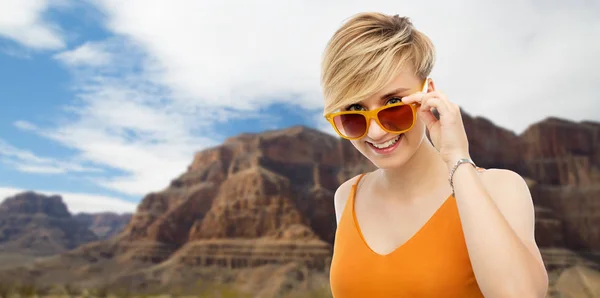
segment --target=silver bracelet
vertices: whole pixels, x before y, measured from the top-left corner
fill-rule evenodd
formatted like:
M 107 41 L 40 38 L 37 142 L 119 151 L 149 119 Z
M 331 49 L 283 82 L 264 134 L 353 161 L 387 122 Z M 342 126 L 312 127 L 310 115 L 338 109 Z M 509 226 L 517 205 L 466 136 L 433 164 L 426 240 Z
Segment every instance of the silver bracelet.
M 455 197 L 455 195 L 453 183 L 453 176 L 455 172 L 460 165 L 464 163 L 468 163 L 472 165 L 475 168 L 477 168 L 476 164 L 469 158 L 461 158 L 463 159 L 459 159 L 453 167 L 450 173 L 449 178 L 449 182 L 452 189 L 452 196 Z

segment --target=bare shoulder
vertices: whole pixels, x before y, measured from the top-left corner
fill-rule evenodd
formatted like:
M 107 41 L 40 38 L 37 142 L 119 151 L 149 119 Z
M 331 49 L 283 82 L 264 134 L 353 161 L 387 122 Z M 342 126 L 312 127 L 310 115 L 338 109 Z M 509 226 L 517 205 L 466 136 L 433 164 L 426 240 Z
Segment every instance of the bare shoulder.
M 494 201 L 500 200 L 505 195 L 512 197 L 516 196 L 526 200 L 531 201 L 529 190 L 529 188 L 525 179 L 517 173 L 513 171 L 504 169 L 489 169 L 479 172 L 483 183 L 490 194 L 494 196 Z
M 525 179 L 517 173 L 513 171 L 504 169 L 489 169 L 481 172 L 480 176 L 484 186 L 491 197 L 504 216 L 523 238 L 531 238 L 533 235 L 534 215 L 535 216 L 533 203 L 529 187 Z
M 340 220 L 340 219 L 352 189 L 352 186 L 357 182 L 361 175 L 359 174 L 349 179 L 340 185 L 337 189 L 334 196 L 334 204 L 336 216 L 336 221 L 338 225 Z

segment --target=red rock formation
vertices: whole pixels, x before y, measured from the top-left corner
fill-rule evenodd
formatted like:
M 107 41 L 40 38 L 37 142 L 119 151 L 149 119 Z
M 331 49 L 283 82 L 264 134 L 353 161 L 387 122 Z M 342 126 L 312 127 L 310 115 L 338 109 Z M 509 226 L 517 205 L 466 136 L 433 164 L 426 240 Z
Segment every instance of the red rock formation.
M 535 180 L 537 185 L 532 191 L 536 204 L 550 208 L 558 219 L 563 223 L 562 237 L 564 238 L 566 247 L 574 250 L 595 251 L 600 251 L 600 124 L 591 122 L 577 123 L 554 118 L 549 118 L 544 121 L 530 126 L 521 136 L 525 145 L 523 163 L 527 165 L 529 176 Z
M 101 239 L 107 239 L 119 234 L 128 223 L 131 218 L 132 214 L 129 213 L 119 214 L 111 212 L 102 212 L 100 213 L 79 213 L 74 215 L 75 219 L 85 225 L 97 235 Z
M 554 118 L 550 118 L 528 128 L 521 137 L 526 145 L 523 158 L 527 165 L 531 176 L 540 184 L 557 185 L 592 186 L 600 184 L 600 124 L 587 122 L 582 124 Z
M 97 236 L 83 224 L 77 221 L 69 212 L 59 195 L 47 196 L 31 192 L 23 192 L 8 198 L 0 205 L 0 253 L 9 253 L 37 256 L 43 256 L 52 255 L 64 252 L 79 246 L 79 245 L 98 240 Z
M 119 264 L 137 264 L 135 276 L 141 275 L 140 267 L 147 266 L 153 272 L 143 276 L 166 274 L 175 268 L 181 273 L 192 268 L 211 266 L 227 268 L 243 268 L 268 264 L 282 264 L 292 262 L 321 271 L 326 270 L 335 233 L 333 194 L 341 183 L 354 175 L 371 170 L 373 166 L 348 142 L 308 128 L 293 127 L 288 129 L 254 134 L 245 134 L 226 140 L 223 145 L 198 152 L 185 173 L 173 180 L 166 190 L 149 194 L 143 199 L 128 225 L 119 236 L 101 245 L 85 246 L 69 255 L 74 258 L 78 253 L 89 259 L 106 259 Z M 599 228 L 600 209 L 597 190 L 599 183 L 600 152 L 598 145 L 600 124 L 588 123 L 578 124 L 550 119 L 533 126 L 520 136 L 498 127 L 484 118 L 472 118 L 465 114 L 465 123 L 473 159 L 484 168 L 500 167 L 514 170 L 528 178 L 536 206 L 536 238 L 554 268 L 564 268 L 574 264 L 585 264 L 573 250 L 600 251 Z M 100 271 L 98 267 L 86 267 L 85 272 Z M 122 271 L 119 279 L 133 273 Z
M 159 193 L 152 193 L 145 197 L 138 207 L 137 211 L 132 218 L 129 224 L 120 236 L 120 239 L 127 241 L 152 241 L 179 246 L 188 241 L 189 231 L 192 227 L 195 221 L 204 217 L 211 207 L 215 195 L 218 188 L 215 184 L 209 182 L 200 184 L 187 188 L 171 188 Z
M 68 210 L 61 197 L 57 195 L 49 196 L 39 194 L 29 191 L 27 192 L 23 192 L 5 199 L 0 206 L 0 213 L 4 215 L 12 214 L 29 215 L 35 215 L 37 214 L 44 215 L 55 218 L 69 218 L 71 215 Z
M 198 219 L 190 232 L 190 240 L 218 238 L 255 238 L 267 236 L 281 228 L 285 228 L 289 226 L 302 223 L 303 219 L 294 202 L 289 179 L 259 167 L 254 167 L 237 172 L 224 181 L 215 197 L 211 208 L 204 217 Z
M 522 153 L 524 145 L 521 139 L 514 133 L 506 129 L 497 126 L 487 119 L 479 117 L 474 118 L 462 111 L 465 128 L 469 141 L 469 149 L 473 160 L 480 166 L 487 168 L 501 168 L 510 169 L 522 174 L 526 174 L 526 169 L 522 162 Z
M 562 236 L 565 242 L 565 247 L 579 251 L 600 251 L 600 185 L 591 187 L 555 186 L 546 186 L 540 187 L 539 194 L 538 205 L 543 205 L 553 210 L 553 212 L 562 223 Z
M 535 235 L 538 246 L 543 247 L 564 247 L 565 243 L 563 234 L 564 230 L 563 222 L 557 218 L 553 210 L 547 207 L 535 206 L 535 215 L 536 219 L 535 223 L 536 227 Z
M 298 231 L 298 226 L 305 225 L 302 234 L 310 238 L 317 237 L 332 243 L 335 223 L 331 199 L 342 178 L 346 179 L 369 167 L 369 163 L 345 144 L 323 133 L 302 127 L 295 127 L 290 129 L 254 135 L 249 134 L 229 139 L 222 146 L 198 152 L 187 172 L 171 182 L 171 186 L 163 192 L 150 194 L 143 199 L 135 215 L 120 237 L 129 241 L 148 240 L 180 245 L 192 240 L 219 238 L 255 238 L 264 237 L 273 238 L 298 237 L 298 233 L 287 231 L 291 229 Z M 350 170 L 343 168 L 343 160 L 349 161 Z

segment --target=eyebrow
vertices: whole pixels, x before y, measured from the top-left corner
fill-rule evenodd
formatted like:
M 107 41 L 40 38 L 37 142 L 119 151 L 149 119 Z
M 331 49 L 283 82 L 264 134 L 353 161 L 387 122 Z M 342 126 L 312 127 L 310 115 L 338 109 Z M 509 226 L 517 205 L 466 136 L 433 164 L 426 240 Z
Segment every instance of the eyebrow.
M 411 89 L 409 88 L 398 88 L 380 97 L 383 100 L 388 98 L 397 94 Z

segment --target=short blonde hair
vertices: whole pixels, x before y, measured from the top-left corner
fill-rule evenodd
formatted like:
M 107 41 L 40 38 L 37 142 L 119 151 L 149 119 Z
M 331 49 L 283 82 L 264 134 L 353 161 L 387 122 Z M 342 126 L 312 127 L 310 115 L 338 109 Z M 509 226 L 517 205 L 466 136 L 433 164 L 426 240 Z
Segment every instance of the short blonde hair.
M 426 35 L 415 29 L 412 23 L 407 17 L 391 16 L 380 13 L 360 13 L 352 17 L 336 31 L 328 43 L 324 53 L 321 69 L 321 82 L 325 103 L 324 114 L 331 113 L 346 105 L 358 102 L 378 92 L 390 82 L 409 62 L 416 74 L 423 79 L 428 77 L 435 62 L 435 50 L 432 42 Z

